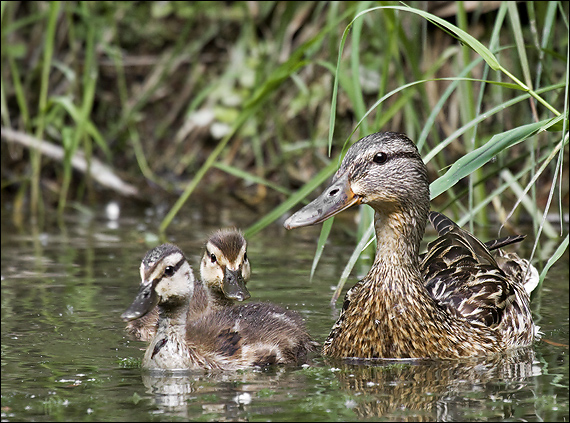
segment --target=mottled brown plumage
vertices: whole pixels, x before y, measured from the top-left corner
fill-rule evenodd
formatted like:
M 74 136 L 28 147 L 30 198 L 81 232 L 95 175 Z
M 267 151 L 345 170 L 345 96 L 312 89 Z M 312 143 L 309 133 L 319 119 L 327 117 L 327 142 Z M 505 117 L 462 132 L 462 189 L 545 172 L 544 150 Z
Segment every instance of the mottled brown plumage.
M 483 244 L 443 215 L 429 211 L 430 196 L 427 170 L 414 143 L 402 134 L 385 132 L 372 134 L 360 140 L 349 149 L 331 184 L 318 198 L 289 218 L 284 224 L 288 229 L 319 223 L 355 204 L 369 204 L 375 211 L 377 249 L 374 262 L 367 276 L 347 292 L 340 315 L 323 346 L 323 354 L 334 357 L 383 358 L 456 358 L 490 354 L 532 343 L 536 331 L 529 308 L 529 295 L 523 285 L 527 271 L 537 277 L 537 270 L 521 259 L 519 267 L 502 268 Z M 441 237 L 429 244 L 427 255 L 420 257 L 419 249 L 429 214 Z M 527 285 L 529 292 L 536 285 L 531 282 Z
M 305 361 L 309 352 L 316 350 L 317 344 L 310 337 L 305 328 L 303 320 L 297 313 L 269 303 L 254 303 L 217 308 L 209 307 L 210 297 L 204 284 L 194 278 L 192 270 L 181 250 L 172 244 L 164 244 L 149 251 L 142 262 L 141 269 L 142 280 L 139 292 L 130 307 L 121 317 L 127 321 L 138 319 L 156 307 L 159 315 L 156 330 L 146 350 L 142 363 L 143 368 L 157 370 L 220 369 L 230 370 L 277 364 L 299 364 Z
M 251 268 L 247 253 L 247 243 L 241 232 L 234 228 L 217 230 L 211 235 L 206 243 L 205 250 L 201 260 L 200 275 L 205 289 L 203 294 L 207 296 L 207 307 L 217 310 L 233 305 L 237 301 L 241 301 L 251 298 L 246 286 L 251 274 Z M 158 319 L 158 309 L 154 308 L 147 314 L 126 324 L 126 331 L 137 340 L 150 341 L 156 331 Z M 152 261 L 153 257 L 148 260 Z

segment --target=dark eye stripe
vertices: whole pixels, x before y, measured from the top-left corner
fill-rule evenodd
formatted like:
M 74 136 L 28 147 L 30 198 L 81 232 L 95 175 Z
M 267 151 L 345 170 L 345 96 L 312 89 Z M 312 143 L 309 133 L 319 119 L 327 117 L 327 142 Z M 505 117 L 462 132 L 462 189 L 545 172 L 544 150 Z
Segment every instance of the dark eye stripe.
M 172 275 L 176 273 L 180 268 L 186 260 L 185 257 L 181 257 L 183 258 L 173 267 L 172 268 Z M 152 284 L 154 288 L 158 283 L 161 280 L 166 276 L 167 276 L 164 272 L 161 276 L 153 280 Z
M 176 273 L 180 268 L 186 260 L 185 257 L 182 257 L 180 261 L 174 266 L 174 273 Z

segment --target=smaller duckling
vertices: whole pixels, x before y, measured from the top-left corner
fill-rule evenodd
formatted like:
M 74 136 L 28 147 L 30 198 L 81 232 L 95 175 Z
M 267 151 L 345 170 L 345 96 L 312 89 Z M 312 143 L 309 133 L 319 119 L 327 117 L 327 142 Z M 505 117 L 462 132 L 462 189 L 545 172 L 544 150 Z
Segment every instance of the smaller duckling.
M 316 350 L 318 345 L 306 331 L 302 317 L 297 313 L 269 303 L 254 303 L 218 308 L 209 308 L 210 298 L 204 283 L 194 278 L 192 269 L 181 250 L 172 244 L 164 244 L 149 251 L 142 260 L 140 290 L 132 304 L 121 316 L 124 321 L 131 321 L 144 316 L 156 307 L 159 315 L 156 331 L 145 353 L 142 363 L 143 368 L 157 370 L 217 369 L 232 370 L 276 364 L 300 364 L 306 361 L 308 353 Z
M 206 289 L 208 307 L 218 310 L 233 305 L 235 301 L 244 301 L 251 297 L 246 285 L 251 275 L 251 266 L 247 254 L 247 243 L 242 233 L 235 228 L 218 230 L 211 235 L 206 244 L 200 267 L 200 275 Z M 158 320 L 158 309 L 154 308 L 146 315 L 129 322 L 126 327 L 127 332 L 137 340 L 150 341 L 155 333 Z M 143 268 L 141 264 L 141 277 L 143 273 Z
M 202 258 L 200 268 L 201 280 L 207 285 L 211 306 L 217 309 L 233 305 L 235 301 L 243 301 L 252 297 L 245 286 L 251 275 L 251 266 L 247 254 L 247 243 L 242 233 L 236 229 L 221 229 L 212 234 L 206 244 L 205 252 Z

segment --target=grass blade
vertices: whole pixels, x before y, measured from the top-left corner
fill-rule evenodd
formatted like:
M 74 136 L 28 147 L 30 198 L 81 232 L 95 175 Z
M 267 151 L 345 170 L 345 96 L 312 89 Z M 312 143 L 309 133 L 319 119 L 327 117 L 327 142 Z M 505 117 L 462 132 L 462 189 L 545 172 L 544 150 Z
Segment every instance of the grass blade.
M 544 129 L 554 120 L 551 119 L 526 125 L 495 135 L 483 146 L 467 154 L 455 162 L 445 174 L 430 184 L 431 198 L 432 200 L 448 189 L 453 186 L 460 180 L 494 158 L 496 154 L 534 135 L 539 131 Z

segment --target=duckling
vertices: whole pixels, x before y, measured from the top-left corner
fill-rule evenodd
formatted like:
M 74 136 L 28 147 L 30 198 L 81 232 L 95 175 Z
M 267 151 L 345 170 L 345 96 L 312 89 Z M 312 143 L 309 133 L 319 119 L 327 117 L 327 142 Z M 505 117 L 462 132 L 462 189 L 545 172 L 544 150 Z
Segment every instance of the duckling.
M 322 354 L 333 357 L 378 358 L 458 358 L 499 353 L 511 348 L 529 346 L 534 342 L 537 329 L 532 320 L 529 293 L 536 281 L 527 281 L 526 274 L 539 275 L 527 260 L 509 258 L 510 263 L 519 262 L 510 269 L 500 266 L 484 244 L 440 214 L 431 214 L 434 223 L 441 217 L 440 237 L 428 245 L 428 252 L 420 263 L 419 249 L 429 215 L 430 197 L 427 169 L 414 143 L 406 135 L 390 132 L 380 132 L 366 136 L 350 147 L 330 185 L 319 197 L 286 220 L 284 226 L 288 229 L 317 224 L 356 204 L 369 204 L 375 211 L 375 226 L 377 246 L 374 262 L 366 277 L 347 291 L 339 318 L 323 345 Z
M 155 334 L 147 348 L 142 363 L 142 368 L 160 370 L 216 369 L 232 370 L 276 364 L 300 364 L 306 361 L 309 352 L 315 351 L 318 345 L 307 332 L 302 317 L 297 313 L 269 303 L 252 303 L 228 306 L 217 309 L 209 307 L 210 296 L 204 283 L 195 279 L 191 267 L 180 249 L 172 244 L 164 244 L 149 251 L 141 263 L 141 283 L 139 292 L 130 307 L 121 316 L 123 320 L 130 321 L 142 317 L 154 308 L 158 308 L 159 318 Z
M 246 285 L 251 275 L 251 266 L 247 254 L 247 243 L 242 233 L 234 228 L 217 230 L 207 240 L 204 253 L 201 260 L 200 271 L 201 279 L 205 286 L 208 299 L 207 304 L 209 308 L 218 309 L 233 305 L 235 301 L 244 301 L 251 297 Z M 137 340 L 149 341 L 153 338 L 158 320 L 158 309 L 154 308 L 146 315 L 129 322 L 126 327 L 127 332 Z M 141 276 L 143 270 L 141 266 Z

